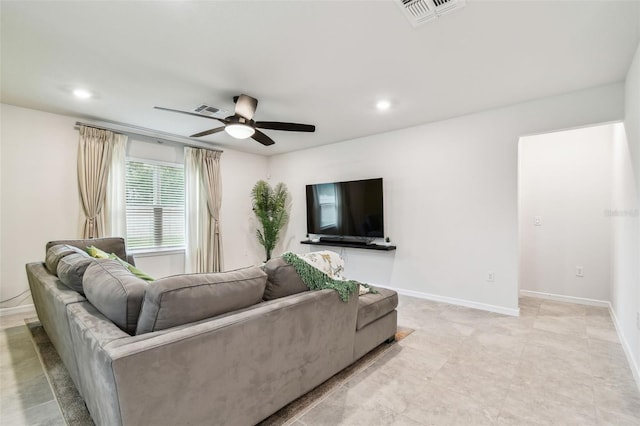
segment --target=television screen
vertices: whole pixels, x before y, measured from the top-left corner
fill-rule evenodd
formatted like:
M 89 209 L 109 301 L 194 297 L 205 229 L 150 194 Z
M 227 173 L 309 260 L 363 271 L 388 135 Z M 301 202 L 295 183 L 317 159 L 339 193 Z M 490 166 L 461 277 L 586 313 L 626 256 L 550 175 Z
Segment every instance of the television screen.
M 307 233 L 312 234 L 335 236 L 378 238 L 384 237 L 383 202 L 383 189 L 382 178 L 364 180 L 306 185 L 307 216 Z

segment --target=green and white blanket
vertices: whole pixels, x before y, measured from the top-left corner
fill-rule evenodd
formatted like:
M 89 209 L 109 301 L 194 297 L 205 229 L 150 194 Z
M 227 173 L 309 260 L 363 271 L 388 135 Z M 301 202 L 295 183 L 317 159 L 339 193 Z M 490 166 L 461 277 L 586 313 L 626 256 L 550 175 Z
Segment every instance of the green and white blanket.
M 376 293 L 375 289 L 366 284 L 354 280 L 350 280 L 343 276 L 344 268 L 344 261 L 337 253 L 326 250 L 299 255 L 289 252 L 284 253 L 282 257 L 288 264 L 292 265 L 303 281 L 311 290 L 318 290 L 327 288 L 336 290 L 344 302 L 348 301 L 350 295 L 357 291 L 359 295 L 370 293 Z

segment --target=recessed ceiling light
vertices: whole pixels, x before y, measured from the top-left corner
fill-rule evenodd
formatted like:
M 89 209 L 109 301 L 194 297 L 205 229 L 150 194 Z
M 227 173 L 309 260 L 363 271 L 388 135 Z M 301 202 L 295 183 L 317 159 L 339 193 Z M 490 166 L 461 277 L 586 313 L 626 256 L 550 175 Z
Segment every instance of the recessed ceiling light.
M 91 97 L 92 97 L 92 93 L 86 90 L 77 88 L 79 89 L 77 89 L 73 90 L 73 94 L 78 98 L 83 99 L 87 99 Z
M 376 103 L 376 108 L 381 111 L 384 111 L 389 109 L 391 105 L 391 102 L 387 100 L 381 100 Z

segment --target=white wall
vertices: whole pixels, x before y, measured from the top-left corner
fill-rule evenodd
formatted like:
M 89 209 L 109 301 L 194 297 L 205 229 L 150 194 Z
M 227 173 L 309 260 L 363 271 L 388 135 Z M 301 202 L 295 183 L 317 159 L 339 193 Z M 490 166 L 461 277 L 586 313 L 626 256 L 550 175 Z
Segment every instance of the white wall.
M 77 186 L 77 155 L 78 133 L 74 128 L 75 118 L 1 104 L 0 109 L 0 184 L 0 228 L 2 257 L 0 263 L 0 300 L 10 298 L 28 289 L 25 268 L 25 263 L 44 260 L 44 246 L 49 240 L 78 237 L 81 210 Z M 228 269 L 259 263 L 262 259 L 251 225 L 250 189 L 257 180 L 266 178 L 268 160 L 264 157 L 225 149 L 221 159 L 223 190 L 221 217 L 223 240 L 224 266 Z M 154 277 L 184 272 L 184 254 L 174 253 L 168 256 L 149 256 L 137 258 L 137 265 Z M 131 155 L 163 161 L 182 161 L 182 148 L 135 139 L 128 148 Z M 0 308 L 32 303 L 27 294 L 25 299 L 21 298 L 2 304 Z
M 146 138 L 135 136 L 130 136 L 127 141 L 126 154 L 127 158 L 136 158 L 171 163 L 180 164 L 184 164 L 184 147 L 178 143 L 164 142 L 160 142 Z
M 1 109 L 1 182 L 0 197 L 1 201 L 2 265 L 0 280 L 0 299 L 4 300 L 20 293 L 28 288 L 25 270 L 25 263 L 44 260 L 46 241 L 77 236 L 80 221 L 80 205 L 77 186 L 77 161 L 78 133 L 74 129 L 75 119 L 2 104 Z M 26 300 L 20 298 L 4 304 L 0 308 L 32 303 L 27 294 Z
M 630 357 L 636 378 L 640 384 L 640 331 L 636 320 L 640 307 L 640 190 L 640 44 L 627 75 L 625 86 L 625 112 L 624 131 L 618 126 L 614 135 L 613 178 L 613 188 L 612 209 L 621 213 L 611 218 L 613 232 L 612 249 L 612 289 L 611 300 L 625 347 Z
M 221 169 L 223 198 L 221 209 L 221 228 L 225 270 L 231 270 L 250 265 L 260 264 L 264 259 L 264 253 L 255 236 L 255 216 L 252 210 L 250 195 L 252 188 L 258 180 L 267 178 L 268 162 L 266 157 L 224 149 L 221 159 Z
M 279 250 L 305 251 L 309 248 L 298 243 L 306 234 L 304 185 L 311 183 L 377 177 L 384 177 L 386 232 L 398 246 L 397 251 L 383 253 L 354 249 L 347 250 L 346 273 L 349 277 L 395 288 L 471 302 L 479 307 L 515 313 L 518 305 L 517 147 L 520 136 L 623 119 L 623 85 L 616 84 L 554 97 L 541 99 L 504 108 L 316 148 L 271 157 L 269 167 L 273 182 L 283 181 L 288 185 L 293 197 L 291 221 Z M 486 283 L 487 271 L 495 272 L 495 283 Z M 393 120 L 392 114 L 371 118 Z
M 610 217 L 605 214 L 611 204 L 612 140 L 614 124 L 605 125 L 525 137 L 519 141 L 519 206 L 520 264 L 519 273 L 520 289 L 525 290 L 605 301 L 610 300 L 610 283 L 611 263 L 610 254 L 611 228 Z M 583 277 L 578 277 L 575 269 L 579 266 L 583 268 Z M 534 224 L 536 216 L 540 220 L 539 225 Z
M 621 119 L 623 115 L 623 86 L 618 84 L 535 101 L 449 120 L 269 158 L 226 150 L 222 157 L 223 187 L 222 225 L 225 268 L 230 269 L 258 262 L 264 257 L 254 237 L 255 224 L 250 207 L 249 192 L 255 181 L 272 173 L 272 182 L 285 181 L 293 194 L 292 218 L 279 249 L 309 250 L 297 243 L 305 236 L 304 185 L 308 183 L 382 176 L 385 180 L 386 232 L 399 247 L 397 251 L 381 253 L 354 249 L 346 251 L 347 273 L 354 278 L 407 290 L 465 300 L 501 309 L 516 310 L 517 304 L 517 140 L 523 135 Z M 77 193 L 76 164 L 77 136 L 74 118 L 10 106 L 2 104 L 1 129 L 1 260 L 0 293 L 3 300 L 28 288 L 24 268 L 26 262 L 43 260 L 45 241 L 77 235 L 80 208 Z M 489 270 L 496 273 L 496 283 L 484 282 Z M 371 119 L 393 119 L 391 114 Z

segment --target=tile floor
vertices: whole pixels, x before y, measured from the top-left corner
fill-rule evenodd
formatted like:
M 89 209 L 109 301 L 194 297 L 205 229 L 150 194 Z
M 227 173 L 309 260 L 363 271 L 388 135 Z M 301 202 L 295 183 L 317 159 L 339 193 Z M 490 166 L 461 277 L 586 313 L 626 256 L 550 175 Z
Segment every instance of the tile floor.
M 472 309 L 400 296 L 399 324 L 416 329 L 413 333 L 398 343 L 371 366 L 355 376 L 290 423 L 295 426 L 330 425 L 529 425 L 640 425 L 640 395 L 607 309 L 525 297 L 520 299 L 521 317 L 510 317 Z M 29 316 L 23 314 L 18 318 L 6 317 L 0 320 L 0 424 L 14 425 L 25 424 L 64 424 L 37 359 L 22 319 Z
M 407 297 L 400 297 L 399 323 L 417 330 L 387 353 L 370 368 L 360 373 L 323 401 L 297 419 L 296 426 L 347 424 L 352 425 L 482 425 L 486 424 L 533 425 L 640 425 L 640 395 L 607 309 L 525 297 L 520 299 L 521 317 L 513 317 Z

